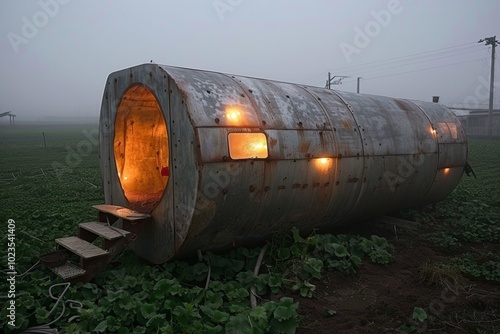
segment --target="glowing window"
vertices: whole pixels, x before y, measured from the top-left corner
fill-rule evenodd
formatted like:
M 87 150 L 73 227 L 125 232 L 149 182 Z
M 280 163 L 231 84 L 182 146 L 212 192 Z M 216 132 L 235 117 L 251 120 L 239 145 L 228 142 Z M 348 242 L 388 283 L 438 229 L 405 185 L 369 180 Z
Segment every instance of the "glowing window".
M 447 123 L 448 127 L 449 127 L 450 133 L 453 139 L 458 139 L 458 134 L 457 127 L 455 123 Z
M 437 123 L 438 127 L 438 133 L 442 136 L 448 136 L 449 134 L 449 128 L 447 124 L 448 123 Z
M 229 133 L 228 137 L 230 158 L 235 159 L 263 159 L 268 157 L 267 139 L 264 133 Z
M 116 113 L 114 137 L 114 155 L 118 177 L 129 207 L 137 211 L 150 212 L 160 200 L 165 189 L 169 178 L 169 147 L 166 123 L 159 103 L 153 93 L 144 85 L 134 85 L 127 90 L 122 97 Z
M 439 123 L 437 124 L 439 128 L 439 132 L 441 136 L 449 136 L 454 140 L 458 139 L 458 131 L 457 126 L 456 124 L 451 122 L 446 123 L 442 122 L 444 123 Z

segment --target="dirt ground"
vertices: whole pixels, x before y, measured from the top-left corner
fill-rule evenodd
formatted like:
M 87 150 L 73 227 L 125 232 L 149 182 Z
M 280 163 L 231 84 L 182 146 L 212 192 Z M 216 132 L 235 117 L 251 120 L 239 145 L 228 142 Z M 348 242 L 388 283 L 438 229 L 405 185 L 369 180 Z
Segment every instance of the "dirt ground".
M 422 231 L 422 227 L 406 229 L 378 222 L 366 222 L 346 232 L 366 236 L 373 234 L 386 237 L 395 247 L 395 261 L 386 266 L 373 264 L 365 261 L 355 276 L 347 276 L 337 271 L 326 273 L 320 281 L 313 282 L 317 286 L 315 298 L 302 298 L 298 295 L 294 296 L 300 303 L 299 312 L 302 318 L 297 333 L 416 333 L 420 332 L 441 333 L 496 333 L 500 326 L 500 285 L 482 280 L 470 280 L 457 272 L 441 272 L 429 269 L 431 264 L 445 262 L 453 258 L 453 254 L 445 254 L 425 240 L 425 234 L 431 231 Z M 420 307 L 426 311 L 428 319 L 422 322 L 412 320 L 414 307 Z M 493 252 L 500 252 L 499 244 L 482 244 L 474 247 L 486 248 Z M 469 250 L 474 252 L 473 245 L 468 245 Z

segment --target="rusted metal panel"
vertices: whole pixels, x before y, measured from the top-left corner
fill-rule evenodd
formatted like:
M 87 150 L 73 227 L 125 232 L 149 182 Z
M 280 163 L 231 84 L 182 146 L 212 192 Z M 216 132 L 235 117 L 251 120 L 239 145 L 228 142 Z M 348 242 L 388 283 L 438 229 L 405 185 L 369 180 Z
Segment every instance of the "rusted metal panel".
M 258 132 L 263 133 L 267 136 L 268 150 L 268 160 L 282 160 L 307 159 L 325 157 L 336 157 L 333 131 L 325 130 L 321 131 L 315 130 L 263 130 L 252 128 L 239 128 L 197 128 L 197 133 L 200 143 L 201 160 L 203 163 L 228 161 L 230 157 L 228 143 L 228 134 L 242 132 Z
M 426 195 L 425 202 L 426 204 L 430 204 L 435 203 L 442 200 L 448 196 L 453 189 L 450 186 L 450 184 L 458 184 L 463 174 L 463 168 L 461 165 L 460 167 L 456 167 L 439 169 L 436 174 L 434 181 L 431 188 Z
M 237 83 L 232 77 L 219 73 L 169 67 L 164 67 L 167 73 L 171 76 L 175 83 L 184 94 L 188 111 L 193 127 L 224 126 L 258 127 L 260 123 L 255 110 L 247 94 Z M 235 108 L 239 110 L 241 114 L 240 120 L 236 125 L 228 118 L 226 113 L 228 108 Z
M 222 163 L 208 163 L 200 166 L 199 187 L 197 197 L 197 203 L 192 223 L 183 245 L 183 252 L 199 248 L 203 250 L 220 248 L 229 243 L 237 242 L 246 236 L 249 226 L 248 222 L 250 217 L 254 216 L 259 206 L 260 189 L 262 188 L 262 180 L 265 161 L 251 160 L 242 162 Z
M 265 232 L 275 233 L 292 226 L 307 228 L 316 227 L 324 216 L 327 209 L 325 204 L 329 202 L 334 187 L 333 180 L 336 159 L 329 159 L 327 163 L 323 164 L 316 159 L 308 160 L 280 160 L 270 161 L 265 164 L 265 177 L 262 189 L 258 189 L 261 195 L 260 206 L 257 211 L 249 234 L 254 237 L 268 234 Z
M 303 87 L 288 83 L 256 79 L 238 76 L 233 76 L 249 94 L 258 108 L 256 110 L 266 127 L 277 129 L 330 129 L 330 123 L 327 116 L 318 101 Z
M 307 87 L 307 91 L 317 99 L 325 111 L 334 134 L 334 144 L 336 148 L 335 150 L 339 157 L 344 157 L 359 156 L 363 154 L 363 149 L 361 136 L 357 130 L 358 126 L 351 112 L 345 102 L 332 90 L 327 90 L 315 87 Z
M 170 82 L 171 92 L 169 95 L 169 102 L 170 108 L 169 115 L 170 125 L 169 129 L 171 138 L 170 140 L 171 158 L 171 183 L 173 186 L 173 190 L 169 195 L 171 196 L 174 213 L 172 220 L 168 223 L 173 223 L 174 227 L 174 249 L 176 251 L 180 248 L 187 236 L 196 206 L 196 198 L 199 187 L 199 177 L 198 164 L 200 160 L 199 140 L 196 136 L 191 122 L 186 95 L 180 89 L 172 79 Z M 172 248 L 173 245 L 164 245 Z
M 157 264 L 175 256 L 249 242 L 295 226 L 307 231 L 316 228 L 322 230 L 392 211 L 437 201 L 450 193 L 459 182 L 467 157 L 467 142 L 462 126 L 450 110 L 438 104 L 351 93 L 219 73 L 148 64 L 110 74 L 103 101 L 101 115 L 101 166 L 107 203 L 126 205 L 127 201 L 120 186 L 113 157 L 113 123 L 119 103 L 125 108 L 152 108 L 159 105 L 167 125 L 169 166 L 145 166 L 150 173 L 165 172 L 169 177 L 160 201 L 151 211 L 152 221 L 133 244 L 133 249 L 141 256 Z M 263 133 L 267 142 L 266 154 L 231 157 L 228 136 L 232 133 Z M 152 101 L 151 95 L 132 94 L 125 102 L 122 98 L 127 89 L 137 84 L 146 85 L 157 101 Z M 153 164 L 154 159 L 146 159 L 143 164 Z
M 140 84 L 145 86 L 152 92 L 159 104 L 167 125 L 167 130 L 170 134 L 169 103 L 169 78 L 161 68 L 153 64 L 146 64 L 111 73 L 107 80 L 101 108 L 99 132 L 99 148 L 101 172 L 106 203 L 125 207 L 129 205 L 121 186 L 114 157 L 115 122 L 118 108 L 128 90 L 135 85 Z M 175 255 L 174 238 L 173 189 L 172 182 L 168 182 L 160 201 L 151 213 L 152 219 L 151 223 L 146 225 L 138 237 L 130 246 L 136 253 L 154 263 L 162 263 Z M 135 102 L 144 103 L 138 96 Z M 126 101 L 132 106 L 135 101 Z M 145 101 L 145 108 L 151 100 Z
M 228 142 L 228 134 L 235 132 L 262 132 L 257 128 L 245 128 L 241 127 L 235 128 L 230 128 L 222 127 L 220 128 L 197 128 L 196 133 L 199 140 L 201 160 L 203 163 L 228 161 L 230 158 Z
M 326 157 L 336 157 L 337 155 L 335 151 L 333 131 L 325 130 L 320 131 L 316 130 L 268 130 L 264 132 L 268 135 L 269 151 L 269 160 L 285 160 L 308 159 Z
M 351 106 L 354 111 L 354 116 L 358 124 L 358 129 L 363 137 L 364 155 L 385 155 L 412 154 L 421 152 L 419 145 L 432 137 L 432 133 L 428 130 L 430 126 L 428 119 L 422 113 L 420 109 L 412 103 L 401 100 L 378 96 L 366 95 L 344 92 L 338 92 Z
M 467 155 L 467 146 L 462 143 L 451 143 L 447 144 L 439 144 L 439 160 L 438 169 L 444 168 L 457 167 L 463 166 L 465 161 L 463 157 Z

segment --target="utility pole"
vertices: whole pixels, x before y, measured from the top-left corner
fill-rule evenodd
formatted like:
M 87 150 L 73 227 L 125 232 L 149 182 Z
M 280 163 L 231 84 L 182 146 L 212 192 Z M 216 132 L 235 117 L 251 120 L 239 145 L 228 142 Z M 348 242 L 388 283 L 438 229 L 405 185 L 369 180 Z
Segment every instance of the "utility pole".
M 360 79 L 363 77 L 357 77 L 357 93 L 360 93 Z
M 331 89 L 331 84 L 338 85 L 340 85 L 342 80 L 345 78 L 350 78 L 347 76 L 335 76 L 331 77 L 331 73 L 329 71 L 328 74 L 328 78 L 326 82 L 325 88 L 330 89 Z M 338 79 L 334 81 L 335 78 L 339 78 Z
M 489 104 L 488 121 L 488 137 L 491 138 L 492 136 L 492 123 L 494 91 L 494 76 L 495 54 L 495 49 L 499 41 L 496 40 L 496 36 L 492 36 L 494 37 L 485 38 L 478 41 L 478 43 L 485 42 L 485 46 L 491 45 L 492 47 L 491 71 L 490 78 Z

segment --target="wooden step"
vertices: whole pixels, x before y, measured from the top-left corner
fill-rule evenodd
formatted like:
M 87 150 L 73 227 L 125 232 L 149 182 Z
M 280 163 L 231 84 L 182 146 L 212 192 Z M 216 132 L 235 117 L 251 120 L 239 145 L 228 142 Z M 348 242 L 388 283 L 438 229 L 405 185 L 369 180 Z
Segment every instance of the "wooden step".
M 131 221 L 136 220 L 142 220 L 152 217 L 148 214 L 142 213 L 124 207 L 112 205 L 102 204 L 104 205 L 95 205 L 92 207 L 103 213 L 114 215 L 113 216 Z
M 52 268 L 48 268 L 53 272 L 61 277 L 65 280 L 71 280 L 82 276 L 86 274 L 86 270 L 85 270 L 81 268 L 76 265 L 69 262 L 67 262 L 61 266 Z
M 114 227 L 109 227 L 106 223 L 96 222 L 88 222 L 84 223 L 81 223 L 78 225 L 80 228 L 93 233 L 107 240 L 114 240 L 122 237 L 126 237 L 130 232 Z
M 88 242 L 77 237 L 67 237 L 63 238 L 59 238 L 55 240 L 56 243 L 70 251 L 78 255 L 83 259 L 88 259 L 108 255 L 108 252 Z

